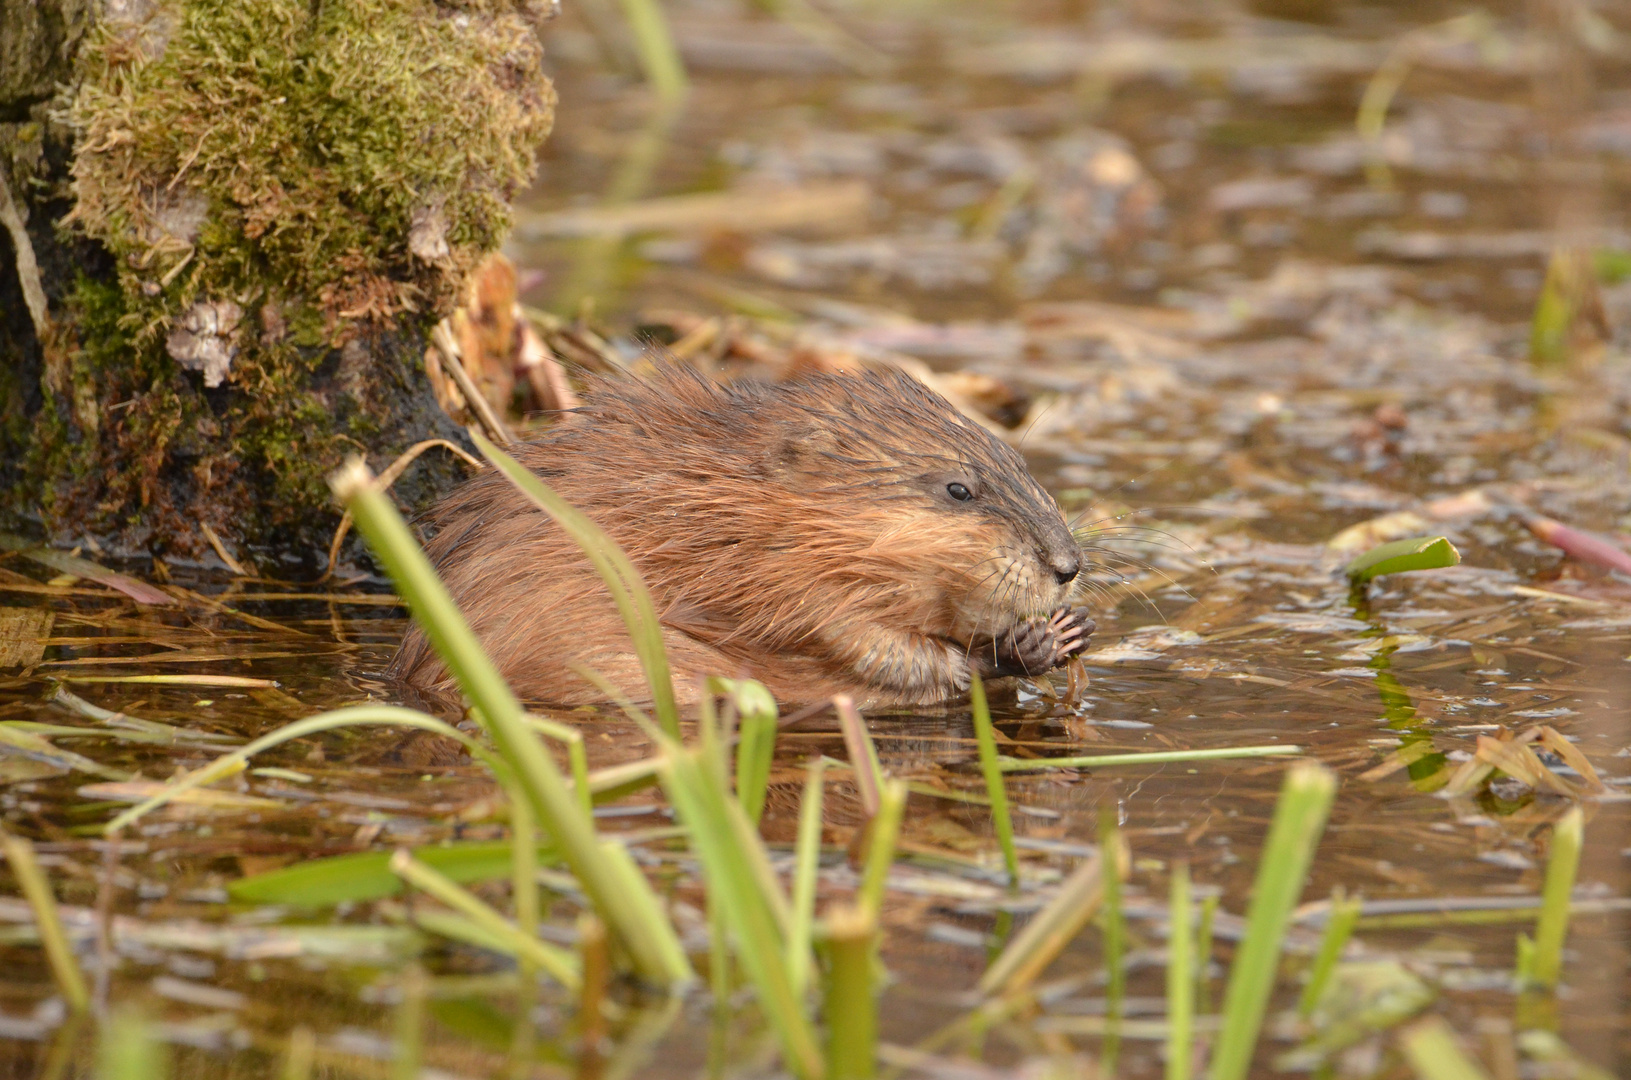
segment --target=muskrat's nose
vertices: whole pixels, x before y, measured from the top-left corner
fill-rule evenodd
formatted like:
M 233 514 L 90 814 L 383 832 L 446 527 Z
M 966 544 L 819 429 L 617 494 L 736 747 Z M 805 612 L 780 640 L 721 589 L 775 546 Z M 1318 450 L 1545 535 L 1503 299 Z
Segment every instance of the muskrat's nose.
M 1069 584 L 1077 575 L 1080 569 L 1080 557 L 1074 553 L 1066 553 L 1055 556 L 1049 560 L 1049 564 L 1059 585 Z

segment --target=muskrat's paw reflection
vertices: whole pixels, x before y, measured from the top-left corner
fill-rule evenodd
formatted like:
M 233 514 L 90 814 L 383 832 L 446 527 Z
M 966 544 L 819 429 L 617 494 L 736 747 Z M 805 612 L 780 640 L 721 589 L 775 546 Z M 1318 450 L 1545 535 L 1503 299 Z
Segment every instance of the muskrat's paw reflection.
M 1059 666 L 1083 649 L 1096 626 L 1085 609 L 1060 607 L 1048 616 L 1030 619 L 1015 628 L 998 650 L 994 674 L 1036 676 Z

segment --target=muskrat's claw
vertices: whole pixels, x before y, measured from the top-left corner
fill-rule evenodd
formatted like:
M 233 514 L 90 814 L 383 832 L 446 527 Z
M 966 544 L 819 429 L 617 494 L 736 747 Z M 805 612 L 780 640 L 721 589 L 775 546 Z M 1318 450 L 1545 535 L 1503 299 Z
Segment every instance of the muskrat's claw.
M 1087 614 L 1086 609 L 1061 607 L 1045 618 L 1035 618 L 1018 625 L 1003 643 L 997 657 L 994 674 L 1035 676 L 1057 667 L 1082 650 L 1095 627 L 1095 623 Z
M 1082 651 L 1091 635 L 1096 630 L 1096 624 L 1085 608 L 1071 608 L 1061 607 L 1053 612 L 1048 624 L 1054 635 L 1057 650 L 1053 666 L 1057 666 Z

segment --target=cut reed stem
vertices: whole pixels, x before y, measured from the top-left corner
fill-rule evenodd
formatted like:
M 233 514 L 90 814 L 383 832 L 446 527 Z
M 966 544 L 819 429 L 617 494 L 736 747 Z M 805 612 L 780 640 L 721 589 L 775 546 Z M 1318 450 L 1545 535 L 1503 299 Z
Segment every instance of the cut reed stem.
M 1530 978 L 1534 984 L 1547 990 L 1555 990 L 1561 978 L 1564 946 L 1570 918 L 1570 903 L 1581 855 L 1583 840 L 1583 813 L 1578 805 L 1565 813 L 1553 829 L 1542 894 L 1541 911 L 1536 923 Z
M 1336 790 L 1336 776 L 1315 761 L 1294 764 L 1284 781 L 1254 884 L 1245 935 L 1233 961 L 1224 997 L 1222 1028 L 1212 1058 L 1209 1080 L 1244 1080 L 1251 1062 L 1276 976 L 1285 932 L 1293 906 L 1301 893 L 1312 856 L 1322 834 Z
M 825 922 L 829 967 L 823 1009 L 828 1029 L 826 1060 L 826 1080 L 872 1080 L 876 1073 L 878 1024 L 877 996 L 873 985 L 874 955 L 878 931 L 875 917 L 863 908 L 844 906 L 830 912 Z
M 1193 1034 L 1195 995 L 1195 963 L 1190 876 L 1188 862 L 1177 862 L 1172 867 L 1169 908 L 1168 956 L 1166 978 L 1167 1007 L 1166 1080 L 1190 1080 L 1193 1060 Z

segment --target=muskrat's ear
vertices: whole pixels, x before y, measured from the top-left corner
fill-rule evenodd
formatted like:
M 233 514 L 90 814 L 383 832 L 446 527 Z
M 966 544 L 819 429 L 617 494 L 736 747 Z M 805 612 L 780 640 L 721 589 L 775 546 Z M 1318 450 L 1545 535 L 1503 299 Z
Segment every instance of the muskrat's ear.
M 829 471 L 828 460 L 838 452 L 839 441 L 835 433 L 825 426 L 814 424 L 788 425 L 771 444 L 769 459 L 766 463 L 768 475 L 775 476 Z

